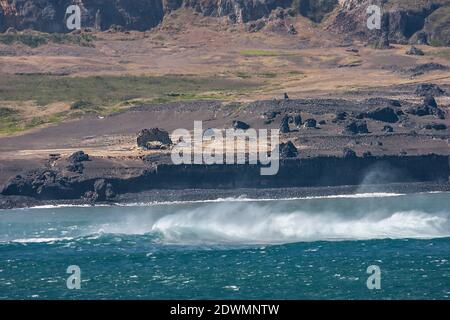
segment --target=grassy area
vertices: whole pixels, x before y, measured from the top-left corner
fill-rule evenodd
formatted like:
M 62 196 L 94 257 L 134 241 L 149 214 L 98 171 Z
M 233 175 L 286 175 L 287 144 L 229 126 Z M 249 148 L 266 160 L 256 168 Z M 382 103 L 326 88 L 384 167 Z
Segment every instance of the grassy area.
M 450 50 L 446 49 L 448 50 L 443 50 L 433 53 L 433 55 L 450 60 Z
M 263 83 L 241 79 L 231 79 L 215 76 L 204 77 L 196 76 L 101 76 L 81 77 L 62 77 L 46 75 L 13 75 L 0 78 L 0 105 L 12 102 L 19 104 L 32 101 L 36 106 L 45 106 L 59 101 L 71 106 L 68 110 L 43 117 L 36 117 L 31 120 L 23 121 L 24 117 L 11 108 L 0 108 L 0 133 L 12 133 L 45 124 L 58 122 L 64 119 L 78 117 L 88 114 L 108 115 L 143 103 L 164 103 L 176 101 L 203 100 L 231 100 L 240 94 L 256 90 L 261 87 Z
M 72 104 L 72 109 L 82 109 L 95 106 L 106 107 L 125 101 L 144 98 L 149 99 L 167 98 L 168 101 L 191 100 L 196 98 L 206 92 L 213 92 L 215 96 L 227 96 L 231 93 L 245 92 L 260 87 L 259 83 L 242 80 L 234 80 L 221 77 L 175 76 L 105 76 L 77 77 L 64 77 L 40 75 L 13 75 L 0 78 L 0 101 L 35 101 L 39 105 L 45 105 L 55 102 L 66 102 Z
M 48 43 L 67 44 L 74 44 L 82 46 L 92 47 L 95 39 L 94 35 L 88 34 L 62 34 L 54 33 L 50 34 L 37 32 L 31 32 L 28 33 L 0 34 L 0 43 L 10 45 L 16 43 L 20 43 L 34 48 Z
M 278 56 L 283 54 L 282 52 L 278 51 L 261 50 L 257 49 L 251 49 L 247 50 L 244 50 L 240 52 L 241 55 L 254 57 L 257 56 Z

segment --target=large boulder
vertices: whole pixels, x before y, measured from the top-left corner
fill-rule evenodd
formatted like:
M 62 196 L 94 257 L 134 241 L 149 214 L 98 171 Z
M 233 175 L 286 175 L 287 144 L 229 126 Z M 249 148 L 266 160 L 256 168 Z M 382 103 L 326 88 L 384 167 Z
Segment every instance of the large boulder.
M 428 95 L 435 96 L 440 96 L 445 94 L 445 91 L 435 84 L 427 83 L 423 84 L 421 84 L 416 87 L 415 94 L 419 96 L 430 96 Z
M 289 133 L 290 131 L 289 123 L 290 121 L 290 117 L 287 115 L 286 115 L 282 118 L 280 126 L 280 132 L 283 133 Z
M 358 120 L 359 121 L 352 121 L 347 124 L 344 132 L 354 134 L 365 134 L 369 133 L 368 127 L 367 126 L 367 122 Z
M 408 50 L 406 52 L 407 55 L 412 55 L 423 56 L 425 53 L 420 49 L 414 46 L 410 46 L 412 47 Z
M 347 147 L 345 147 L 343 151 L 343 157 L 347 159 L 356 158 L 357 156 L 356 152 L 353 150 Z
M 82 151 L 77 151 L 68 157 L 68 160 L 72 163 L 78 163 L 80 162 L 89 161 L 89 155 L 87 154 Z
M 296 114 L 293 118 L 294 125 L 298 127 L 300 127 L 302 124 L 302 118 L 300 114 Z
M 297 149 L 291 141 L 286 142 L 288 143 L 281 143 L 279 146 L 279 154 L 281 159 L 290 158 L 294 158 L 298 156 L 298 151 Z
M 316 128 L 317 124 L 317 121 L 315 119 L 311 118 L 310 119 L 306 119 L 304 123 L 304 127 L 307 128 Z
M 366 114 L 367 118 L 384 122 L 393 123 L 395 123 L 399 121 L 399 119 L 396 113 L 392 108 L 388 107 L 384 107 L 382 108 L 377 108 L 376 110 L 372 111 L 371 111 Z
M 237 129 L 244 130 L 248 130 L 250 127 L 251 126 L 246 123 L 242 121 L 236 120 L 234 120 L 232 125 L 234 129 L 239 130 Z
M 73 187 L 70 180 L 66 177 L 60 175 L 57 171 L 45 169 L 37 169 L 17 176 L 9 180 L 5 186 L 2 192 L 3 195 L 15 195 L 26 196 L 43 199 L 57 199 L 72 198 L 76 196 L 77 192 Z
M 410 109 L 409 112 L 410 113 L 420 117 L 425 116 L 432 115 L 440 119 L 445 119 L 445 111 L 439 108 L 434 97 L 430 96 L 426 96 L 425 98 L 424 96 L 423 104 L 417 107 Z
M 94 182 L 94 191 L 97 195 L 95 198 L 95 200 L 103 201 L 108 200 L 110 200 L 116 196 L 116 193 L 114 192 L 112 184 L 105 181 L 105 179 L 99 179 Z
M 144 129 L 139 132 L 137 138 L 137 145 L 141 148 L 148 150 L 157 149 L 165 149 L 169 148 L 172 144 L 169 134 L 165 131 L 158 128 L 154 128 L 150 129 Z
M 428 130 L 432 130 L 431 129 L 439 131 L 446 130 L 447 128 L 447 126 L 445 124 L 441 123 L 433 123 L 429 124 L 426 124 L 424 128 Z
M 331 121 L 334 123 L 340 122 L 341 121 L 345 121 L 348 117 L 348 113 L 346 112 L 340 112 L 338 113 L 337 113 L 335 118 Z

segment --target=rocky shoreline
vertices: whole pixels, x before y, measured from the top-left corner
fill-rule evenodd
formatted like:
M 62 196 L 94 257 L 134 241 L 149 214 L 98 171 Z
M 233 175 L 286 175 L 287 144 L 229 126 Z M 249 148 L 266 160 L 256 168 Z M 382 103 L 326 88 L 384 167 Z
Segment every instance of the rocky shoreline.
M 22 196 L 8 196 L 0 195 L 0 210 L 11 209 L 18 209 L 45 206 L 112 206 L 145 205 L 161 203 L 178 202 L 226 201 L 273 200 L 281 200 L 316 197 L 334 197 L 369 194 L 409 194 L 436 192 L 450 192 L 450 183 L 443 183 L 424 182 L 420 183 L 398 183 L 378 185 L 302 188 L 252 189 L 247 188 L 230 190 L 210 189 L 155 190 L 139 192 L 140 193 L 128 193 L 119 195 L 112 201 L 102 201 L 93 203 L 87 199 L 53 200 L 39 200 L 35 198 Z
M 134 176 L 106 175 L 89 176 L 83 173 L 85 162 L 97 160 L 82 152 L 76 152 L 66 160 L 66 165 L 63 170 L 56 167 L 30 170 L 11 178 L 1 191 L 0 208 L 13 208 L 52 204 L 104 204 L 144 202 L 210 200 L 233 197 L 266 198 L 270 199 L 375 192 L 398 192 L 403 193 L 437 191 L 450 191 L 449 183 L 450 169 L 448 156 L 436 155 L 408 156 L 374 156 L 368 155 L 361 157 L 351 154 L 341 157 L 328 157 L 281 159 L 279 174 L 272 176 L 260 176 L 258 165 L 191 165 L 155 164 L 144 168 Z

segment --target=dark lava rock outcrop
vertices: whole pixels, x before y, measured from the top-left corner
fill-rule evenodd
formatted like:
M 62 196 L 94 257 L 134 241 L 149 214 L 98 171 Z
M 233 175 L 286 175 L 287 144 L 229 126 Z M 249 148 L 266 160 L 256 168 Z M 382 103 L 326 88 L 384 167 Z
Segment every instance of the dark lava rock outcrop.
M 428 130 L 432 130 L 431 129 L 439 131 L 446 130 L 447 128 L 447 126 L 445 124 L 441 123 L 433 123 L 429 124 L 426 124 L 424 128 Z
M 81 174 L 83 173 L 84 167 L 83 162 L 88 161 L 90 160 L 89 155 L 85 153 L 82 151 L 77 151 L 68 157 L 69 164 L 66 166 L 66 170 L 70 172 Z
M 383 121 L 381 122 L 395 123 L 399 121 L 399 119 L 396 113 L 392 108 L 388 107 L 384 107 L 382 108 L 377 108 L 376 110 L 372 111 L 366 113 L 366 117 L 374 120 Z
M 280 126 L 280 132 L 283 133 L 289 133 L 290 131 L 289 122 L 290 124 L 290 116 L 286 115 L 282 118 Z
M 236 120 L 234 120 L 232 125 L 234 129 L 247 130 L 250 128 L 250 127 L 251 126 L 246 123 L 242 121 Z
M 311 119 L 306 119 L 303 125 L 306 128 L 316 128 L 317 124 L 317 121 L 315 119 L 309 118 Z
M 288 143 L 281 143 L 279 146 L 279 153 L 280 159 L 293 158 L 297 157 L 298 155 L 298 151 L 297 149 L 291 141 L 286 142 Z
M 424 54 L 423 50 L 420 49 L 414 46 L 413 46 L 408 50 L 406 52 L 407 55 L 412 55 L 423 56 Z
M 386 33 L 388 41 L 404 44 L 430 44 L 442 46 L 447 46 L 450 42 L 450 26 L 447 22 L 450 21 L 450 2 L 446 0 L 412 1 L 404 1 L 396 0 L 382 1 L 382 8 L 383 20 L 382 27 L 383 31 L 379 30 L 369 30 L 366 24 L 368 16 L 366 11 L 369 5 L 373 4 L 377 4 L 377 1 L 365 0 L 346 0 L 338 10 L 329 23 L 328 30 L 342 34 L 349 34 L 370 42 L 377 43 L 377 42 L 386 41 L 382 39 Z
M 419 96 L 430 96 L 428 95 L 435 96 L 441 96 L 445 94 L 445 91 L 435 84 L 427 83 L 423 84 L 421 84 L 417 86 L 415 90 L 415 94 Z
M 71 187 L 71 179 L 63 176 L 57 171 L 45 169 L 36 169 L 23 174 L 18 175 L 8 181 L 2 192 L 3 195 L 20 195 L 34 197 L 42 199 L 63 198 L 69 198 L 75 195 L 76 191 Z
M 10 28 L 20 30 L 31 29 L 46 32 L 68 32 L 65 22 L 67 6 L 78 3 L 82 12 L 82 27 L 100 30 L 148 30 L 160 24 L 166 15 L 179 8 L 190 8 L 204 16 L 217 17 L 225 17 L 232 23 L 248 23 L 248 31 L 258 31 L 270 25 L 275 29 L 283 28 L 287 32 L 293 34 L 297 32 L 294 26 L 286 25 L 284 19 L 286 15 L 302 15 L 317 23 L 325 20 L 329 30 L 342 34 L 347 34 L 377 43 L 379 47 L 389 47 L 389 42 L 428 44 L 445 46 L 450 44 L 450 27 L 448 23 L 450 15 L 450 3 L 446 0 L 417 1 L 410 5 L 405 1 L 395 0 L 383 1 L 383 30 L 369 30 L 366 24 L 368 15 L 366 11 L 368 6 L 375 3 L 370 0 L 345 0 L 340 5 L 340 0 L 97 0 L 81 0 L 77 1 L 65 0 L 9 0 L 1 0 L 0 5 L 0 33 Z
M 137 145 L 142 148 L 147 150 L 156 149 L 166 149 L 172 145 L 172 142 L 169 135 L 167 131 L 162 130 L 158 128 L 153 128 L 151 129 L 144 129 L 139 132 L 137 138 Z
M 68 157 L 68 160 L 73 163 L 77 163 L 81 162 L 88 161 L 90 160 L 88 154 L 84 153 L 84 151 L 77 151 Z
M 353 150 L 347 147 L 345 149 L 344 147 L 343 153 L 343 157 L 347 159 L 352 158 L 356 158 L 357 156 L 356 152 Z
M 356 120 L 358 121 L 352 121 L 347 124 L 345 128 L 344 133 L 357 134 L 365 134 L 369 133 L 368 126 L 367 128 L 367 123 L 364 121 Z
M 431 62 L 429 63 L 420 64 L 414 67 L 405 70 L 405 73 L 409 74 L 414 77 L 425 74 L 426 73 L 434 71 L 443 71 L 448 70 L 448 67 L 438 63 Z
M 426 96 L 425 98 L 424 96 L 423 104 L 417 107 L 410 109 L 409 112 L 410 113 L 420 117 L 425 116 L 432 115 L 440 119 L 445 119 L 445 111 L 439 108 L 434 97 L 430 96 Z
M 101 30 L 108 30 L 112 28 L 122 27 L 126 30 L 147 30 L 156 26 L 161 23 L 165 15 L 176 9 L 184 7 L 192 9 L 206 16 L 217 17 L 228 17 L 228 20 L 234 23 L 245 23 L 270 16 L 271 12 L 280 8 L 288 8 L 291 12 L 305 16 L 318 23 L 337 6 L 339 0 L 282 0 L 278 1 L 268 0 L 101 0 L 97 1 L 91 0 L 76 1 L 64 0 L 57 1 L 51 0 L 15 0 L 11 1 L 0 1 L 0 33 L 11 27 L 18 30 L 31 29 L 46 32 L 68 32 L 65 22 L 66 16 L 65 12 L 69 5 L 76 4 L 80 6 L 82 17 L 81 24 L 83 28 L 89 27 Z M 296 28 L 289 28 L 291 33 Z

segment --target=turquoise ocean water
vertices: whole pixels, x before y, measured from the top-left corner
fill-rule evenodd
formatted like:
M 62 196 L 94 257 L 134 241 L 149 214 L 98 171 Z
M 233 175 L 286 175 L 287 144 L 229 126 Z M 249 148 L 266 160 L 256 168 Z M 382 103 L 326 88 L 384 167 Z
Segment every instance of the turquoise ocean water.
M 407 195 L 387 194 L 369 194 L 303 199 L 269 200 L 225 199 L 217 201 L 184 203 L 139 204 L 104 207 L 48 207 L 8 210 L 0 210 L 0 299 L 289 299 L 449 299 L 450 292 L 450 193 L 432 193 Z M 367 266 L 378 265 L 381 271 L 381 290 L 368 290 L 367 285 Z M 65 282 L 70 275 L 66 271 L 69 265 L 77 265 L 81 271 L 81 289 L 68 290 Z

